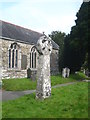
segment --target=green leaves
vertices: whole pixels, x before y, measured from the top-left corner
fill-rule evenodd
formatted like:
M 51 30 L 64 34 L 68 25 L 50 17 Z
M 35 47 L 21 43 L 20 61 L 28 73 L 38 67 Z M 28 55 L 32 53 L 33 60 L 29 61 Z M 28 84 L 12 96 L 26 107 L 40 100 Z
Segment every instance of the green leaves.
M 64 52 L 63 54 L 64 50 L 64 40 L 66 36 L 66 34 L 59 31 L 54 31 L 50 34 L 52 35 L 48 35 L 52 38 L 52 40 L 58 44 L 59 46 L 59 65 L 60 71 L 63 65 L 63 56 Z
M 88 11 L 90 8 L 90 3 L 88 2 L 83 2 L 81 6 L 79 11 L 78 11 L 76 15 L 77 19 L 75 20 L 76 24 L 76 25 L 71 28 L 71 31 L 68 38 L 67 36 L 65 42 L 65 48 L 64 46 L 65 50 L 63 51 L 65 51 L 64 55 L 65 59 L 64 60 L 65 66 L 68 66 L 71 70 L 72 71 L 80 70 L 82 65 L 83 65 L 83 62 L 84 64 L 86 54 L 89 52 L 88 47 L 88 37 L 90 33 L 90 31 L 88 29 L 88 22 L 90 25 L 90 21 L 88 15 Z

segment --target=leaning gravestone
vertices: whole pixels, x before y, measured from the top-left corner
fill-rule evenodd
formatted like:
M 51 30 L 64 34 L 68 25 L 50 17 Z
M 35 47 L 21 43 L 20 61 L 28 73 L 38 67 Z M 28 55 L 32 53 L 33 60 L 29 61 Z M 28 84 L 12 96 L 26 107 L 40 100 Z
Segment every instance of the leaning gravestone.
M 51 88 L 50 73 L 50 56 L 52 49 L 51 39 L 45 35 L 44 35 L 41 37 L 40 38 L 37 43 L 37 46 L 36 47 L 39 54 L 38 61 L 37 76 L 37 82 L 36 97 L 37 99 L 41 99 L 48 98 L 51 94 Z

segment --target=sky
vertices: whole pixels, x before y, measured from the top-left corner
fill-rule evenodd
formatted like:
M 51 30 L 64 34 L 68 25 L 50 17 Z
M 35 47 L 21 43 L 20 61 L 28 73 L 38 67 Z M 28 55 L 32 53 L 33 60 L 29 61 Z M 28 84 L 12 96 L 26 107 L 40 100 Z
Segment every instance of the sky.
M 83 0 L 0 0 L 0 19 L 4 21 L 8 22 L 24 27 L 41 33 L 44 32 L 48 35 L 49 34 L 53 31 L 58 31 L 65 32 L 66 34 L 70 33 L 71 27 L 75 25 L 76 15 L 76 14 L 80 8 L 81 4 L 82 4 Z

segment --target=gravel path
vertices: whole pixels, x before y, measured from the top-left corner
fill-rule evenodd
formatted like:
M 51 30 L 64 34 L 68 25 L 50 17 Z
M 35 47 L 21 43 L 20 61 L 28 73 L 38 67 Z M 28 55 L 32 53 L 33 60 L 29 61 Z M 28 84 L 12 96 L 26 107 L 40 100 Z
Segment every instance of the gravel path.
M 20 97 L 28 94 L 32 94 L 32 93 L 36 92 L 36 90 L 32 90 L 20 91 L 4 91 L 4 90 L 1 92 L 0 90 L 0 95 L 2 93 L 2 101 L 12 100 Z M 58 87 L 65 86 L 77 83 L 78 82 L 71 82 L 69 83 L 61 84 L 53 86 L 52 88 L 57 88 Z

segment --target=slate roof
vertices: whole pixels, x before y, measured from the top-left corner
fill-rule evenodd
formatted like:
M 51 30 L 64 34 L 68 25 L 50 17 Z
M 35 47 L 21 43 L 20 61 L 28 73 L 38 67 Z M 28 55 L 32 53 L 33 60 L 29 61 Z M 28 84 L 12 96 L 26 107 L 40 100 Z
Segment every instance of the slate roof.
M 36 45 L 37 41 L 43 34 L 40 33 L 26 28 L 20 26 L 5 22 L 6 21 L 1 21 L 0 19 L 0 30 L 1 28 L 0 32 L 0 36 L 3 38 L 9 38 L 14 40 L 15 41 L 20 41 L 25 43 L 34 44 Z M 52 44 L 54 49 L 59 49 L 59 47 L 52 39 Z

